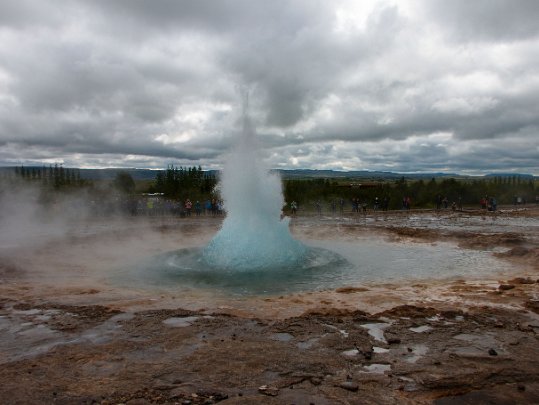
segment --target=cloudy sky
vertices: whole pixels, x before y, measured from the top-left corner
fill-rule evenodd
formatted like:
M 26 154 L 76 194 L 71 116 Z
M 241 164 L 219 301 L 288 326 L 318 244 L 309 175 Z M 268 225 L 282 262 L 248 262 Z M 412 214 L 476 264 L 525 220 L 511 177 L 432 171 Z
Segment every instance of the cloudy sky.
M 307 168 L 349 170 L 383 170 L 403 172 L 443 171 L 470 174 L 504 171 L 539 174 L 539 0 L 318 1 L 314 0 L 171 0 L 149 1 L 136 0 L 50 1 L 5 0 L 0 2 L 0 166 L 61 163 L 68 167 L 123 167 L 164 168 L 168 163 L 220 168 L 223 154 L 238 131 L 242 88 L 250 93 L 250 113 L 272 168 Z

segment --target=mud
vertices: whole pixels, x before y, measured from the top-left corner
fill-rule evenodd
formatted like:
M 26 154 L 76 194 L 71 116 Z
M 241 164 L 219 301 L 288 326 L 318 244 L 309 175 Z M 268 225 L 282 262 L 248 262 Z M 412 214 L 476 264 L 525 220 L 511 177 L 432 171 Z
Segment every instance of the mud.
M 150 403 L 185 404 L 456 404 L 539 403 L 539 288 L 537 210 L 514 211 L 517 220 L 528 219 L 533 226 L 508 225 L 504 231 L 488 222 L 479 230 L 475 222 L 460 221 L 454 227 L 430 225 L 430 213 L 413 213 L 413 220 L 400 213 L 386 214 L 385 219 L 368 218 L 362 223 L 348 223 L 346 219 L 295 219 L 292 231 L 301 237 L 355 240 L 366 235 L 425 243 L 452 242 L 464 249 L 493 249 L 493 254 L 515 267 L 511 274 L 494 274 L 490 277 L 449 280 L 424 280 L 398 284 L 372 284 L 345 286 L 333 290 L 266 297 L 230 297 L 195 290 L 174 296 L 163 293 L 133 290 L 105 284 L 103 276 L 111 267 L 170 249 L 180 243 L 184 245 L 202 243 L 218 228 L 218 220 L 187 221 L 109 229 L 67 235 L 64 240 L 50 240 L 35 248 L 3 252 L 0 261 L 0 399 L 7 404 L 49 403 L 64 404 L 146 404 Z M 445 224 L 453 214 L 439 220 Z M 511 220 L 511 211 L 502 215 Z

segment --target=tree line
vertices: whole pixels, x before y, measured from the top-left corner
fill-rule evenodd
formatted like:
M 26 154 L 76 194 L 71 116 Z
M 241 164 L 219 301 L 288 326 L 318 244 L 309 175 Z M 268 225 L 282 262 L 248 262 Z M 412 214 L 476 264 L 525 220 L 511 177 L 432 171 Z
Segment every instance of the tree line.
M 458 201 L 466 205 L 477 205 L 483 197 L 495 197 L 499 204 L 513 204 L 517 196 L 523 202 L 534 202 L 539 192 L 538 181 L 532 178 L 516 176 L 499 176 L 477 179 L 433 178 L 429 180 L 412 180 L 402 177 L 395 181 L 384 180 L 364 182 L 354 179 L 334 179 L 326 178 L 304 179 L 283 179 L 283 192 L 285 200 L 290 204 L 293 200 L 303 206 L 320 202 L 329 204 L 333 201 L 343 199 L 348 202 L 354 199 L 371 205 L 375 199 L 387 200 L 389 209 L 402 209 L 402 199 L 408 196 L 411 200 L 411 205 L 416 208 L 433 208 L 439 195 L 450 202 Z M 166 170 L 157 172 L 154 180 L 146 191 L 150 193 L 161 193 L 168 199 L 183 201 L 189 198 L 193 200 L 204 200 L 219 197 L 216 187 L 218 180 L 215 172 L 202 170 L 201 166 L 188 167 L 169 165 Z M 75 168 L 66 168 L 56 163 L 47 167 L 15 167 L 14 174 L 15 178 L 41 185 L 44 190 L 59 191 L 74 191 L 78 188 L 86 187 L 95 194 L 107 192 L 107 188 L 97 189 L 91 181 L 81 178 L 80 170 Z M 135 190 L 135 183 L 130 174 L 120 170 L 111 184 L 112 188 L 125 194 L 133 194 Z
M 80 171 L 79 169 L 69 168 L 65 168 L 61 165 L 56 164 L 48 167 L 44 166 L 40 168 L 19 166 L 15 167 L 14 172 L 15 178 L 41 185 L 45 187 L 57 190 L 61 189 L 88 186 L 90 182 L 81 178 Z
M 512 204 L 517 196 L 523 201 L 535 202 L 535 197 L 539 192 L 536 181 L 518 176 L 500 176 L 486 179 L 433 179 L 426 181 L 422 179 L 411 181 L 403 177 L 395 182 L 382 181 L 359 184 L 348 181 L 325 179 L 285 180 L 283 189 L 285 199 L 288 203 L 295 201 L 300 204 L 311 204 L 317 201 L 329 203 L 333 200 L 343 199 L 347 201 L 358 199 L 363 203 L 372 204 L 377 197 L 381 201 L 387 198 L 389 209 L 401 209 L 403 198 L 409 197 L 414 208 L 431 208 L 435 206 L 437 197 L 447 198 L 450 203 L 459 201 L 463 204 L 470 205 L 478 205 L 482 197 L 495 197 L 499 204 Z
M 166 198 L 184 200 L 188 198 L 192 199 L 205 199 L 213 195 L 215 187 L 217 183 L 217 179 L 213 172 L 203 171 L 200 165 L 197 167 L 188 167 L 169 165 L 164 172 L 160 171 L 157 174 L 154 182 L 147 191 L 151 193 L 163 193 Z

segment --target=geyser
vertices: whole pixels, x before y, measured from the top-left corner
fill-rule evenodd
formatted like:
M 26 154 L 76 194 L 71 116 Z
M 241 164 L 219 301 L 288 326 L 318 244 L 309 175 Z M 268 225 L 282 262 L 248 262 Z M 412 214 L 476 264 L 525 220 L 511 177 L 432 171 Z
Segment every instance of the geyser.
M 280 268 L 295 266 L 303 261 L 308 249 L 290 235 L 288 218 L 281 219 L 281 212 L 283 205 L 281 182 L 279 175 L 271 173 L 261 157 L 257 145 L 254 128 L 249 118 L 247 98 L 245 98 L 242 117 L 242 130 L 235 146 L 227 156 L 221 178 L 221 193 L 227 214 L 220 230 L 203 250 L 201 259 L 209 266 L 234 271 L 243 271 Z

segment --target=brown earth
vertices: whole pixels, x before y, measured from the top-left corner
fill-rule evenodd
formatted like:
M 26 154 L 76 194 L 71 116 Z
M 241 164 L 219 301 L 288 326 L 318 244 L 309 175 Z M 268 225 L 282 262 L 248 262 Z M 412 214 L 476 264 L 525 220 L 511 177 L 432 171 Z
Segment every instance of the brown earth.
M 489 280 L 427 280 L 405 284 L 344 286 L 332 291 L 308 292 L 275 297 L 229 298 L 197 293 L 176 298 L 103 285 L 100 270 L 120 263 L 128 247 L 134 260 L 169 249 L 180 241 L 204 242 L 219 223 L 207 221 L 208 234 L 202 234 L 194 219 L 175 224 L 158 224 L 140 234 L 130 229 L 73 237 L 66 243 L 51 242 L 29 252 L 15 251 L 0 257 L 0 397 L 5 404 L 144 404 L 159 403 L 174 404 L 506 404 L 539 403 L 539 281 L 537 228 L 476 228 L 462 223 L 441 229 L 408 224 L 401 213 L 387 214 L 387 220 L 351 224 L 336 220 L 320 222 L 298 218 L 293 225 L 295 235 L 350 240 L 366 234 L 428 243 L 451 240 L 463 249 L 498 248 L 497 257 L 514 265 L 514 272 Z M 537 219 L 538 211 L 514 211 L 515 217 Z

